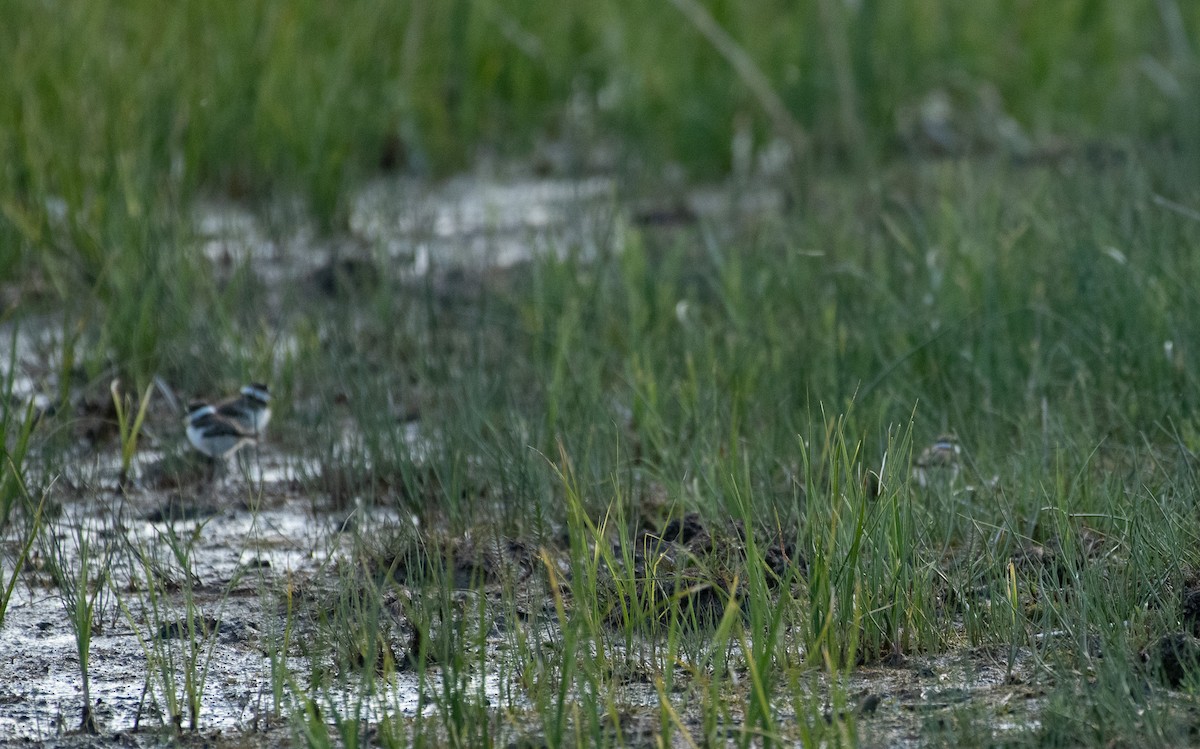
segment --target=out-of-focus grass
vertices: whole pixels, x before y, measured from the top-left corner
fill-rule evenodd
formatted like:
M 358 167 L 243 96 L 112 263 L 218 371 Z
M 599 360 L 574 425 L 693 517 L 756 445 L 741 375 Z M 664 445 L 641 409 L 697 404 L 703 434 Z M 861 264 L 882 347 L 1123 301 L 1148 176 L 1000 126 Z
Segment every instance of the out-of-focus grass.
M 0 186 L 8 230 L 30 239 L 48 231 L 45 198 L 65 200 L 73 223 L 89 229 L 156 213 L 159 204 L 198 189 L 253 196 L 275 187 L 298 189 L 325 218 L 336 216 L 342 186 L 387 164 L 435 172 L 469 163 L 480 146 L 520 152 L 538 135 L 570 135 L 572 113 L 652 164 L 672 160 L 703 174 L 725 169 L 735 120 L 748 117 L 761 137 L 768 126 L 752 96 L 728 64 L 671 3 L 387 2 L 368 0 L 332 5 L 305 0 L 284 6 L 257 0 L 219 7 L 187 1 L 165 7 L 145 2 L 75 4 L 13 0 L 0 35 L 0 60 L 8 74 L 0 85 Z M 897 112 L 938 88 L 973 96 L 985 85 L 994 87 L 1007 111 L 1033 133 L 1116 134 L 1146 138 L 1188 132 L 1194 113 L 1195 61 L 1186 43 L 1200 21 L 1195 6 L 1170 2 L 1082 0 L 1021 6 L 999 0 L 982 0 L 967 7 L 937 0 L 867 1 L 852 3 L 767 4 L 716 3 L 709 10 L 763 72 L 798 122 L 816 135 L 820 153 L 845 146 L 840 98 L 853 94 L 855 117 L 872 154 L 894 150 Z M 77 250 L 98 259 L 109 254 L 108 237 L 94 230 L 72 238 Z M 833 70 L 831 33 L 845 35 L 851 70 Z

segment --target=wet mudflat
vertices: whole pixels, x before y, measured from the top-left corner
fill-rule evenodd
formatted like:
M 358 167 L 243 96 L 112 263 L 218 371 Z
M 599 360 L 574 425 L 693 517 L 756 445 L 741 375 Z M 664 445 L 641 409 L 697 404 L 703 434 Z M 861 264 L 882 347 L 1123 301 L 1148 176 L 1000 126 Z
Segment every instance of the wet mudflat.
M 258 209 L 209 202 L 194 208 L 192 257 L 221 307 L 188 317 L 151 379 L 123 380 L 85 324 L 48 312 L 6 324 L 5 425 L 12 463 L 0 488 L 6 510 L 0 583 L 13 583 L 0 630 L 0 738 L 17 742 L 246 745 L 764 745 L 768 743 L 885 746 L 1059 744 L 1152 731 L 1175 742 L 1196 722 L 1190 696 L 1200 658 L 1198 580 L 1189 543 L 1192 432 L 1158 442 L 1127 433 L 1096 443 L 1063 438 L 1077 381 L 1053 379 L 1032 364 L 1010 379 L 980 368 L 996 338 L 977 334 L 1004 317 L 963 325 L 938 301 L 988 277 L 972 248 L 993 233 L 967 226 L 958 244 L 919 238 L 966 176 L 932 167 L 864 194 L 834 185 L 812 190 L 796 218 L 782 188 L 716 189 L 627 202 L 613 180 L 458 180 L 434 186 L 394 179 L 365 186 L 332 238 L 283 205 Z M 270 380 L 276 417 L 260 443 L 215 466 L 188 450 L 181 405 L 193 397 L 217 398 L 258 377 Z M 1050 316 L 1020 329 L 1016 349 L 1050 369 L 1091 357 L 1096 346 L 1059 343 Z M 145 423 L 122 471 L 123 413 L 149 391 Z M 999 412 L 1036 438 L 999 442 L 997 422 Z M 1019 195 L 1046 175 L 1018 172 L 1003 188 Z M 87 653 L 87 704 L 96 735 L 83 734 L 83 652 Z M 1004 223 L 1015 253 L 1029 222 Z M 1163 377 L 1182 376 L 1171 345 Z M 985 165 L 976 190 L 998 189 Z
M 199 735 L 211 743 L 239 745 L 247 740 L 292 743 L 297 739 L 286 718 L 295 705 L 280 699 L 279 674 L 308 675 L 321 668 L 297 641 L 321 635 L 318 610 L 338 598 L 339 566 L 353 565 L 362 530 L 410 529 L 415 519 L 384 507 L 358 507 L 347 513 L 315 504 L 281 456 L 268 448 L 241 465 L 246 472 L 173 492 L 114 492 L 63 501 L 52 527 L 64 541 L 63 557 L 52 560 L 35 551 L 24 568 L 0 630 L 0 733 L 10 739 L 47 741 L 62 746 L 88 746 L 97 740 L 78 733 L 81 700 L 79 660 L 62 598 L 46 565 L 78 565 L 79 537 L 108 569 L 95 611 L 90 653 L 90 691 L 100 734 L 137 745 L 174 732 L 181 701 L 196 699 Z M 525 696 L 511 650 L 561 648 L 561 634 L 540 553 L 570 585 L 569 548 L 533 548 L 515 539 L 489 538 L 487 528 L 478 528 L 456 538 L 436 530 L 424 537 L 448 550 L 444 582 L 460 602 L 460 616 L 487 634 L 473 644 L 470 695 L 488 705 L 504 705 L 496 730 L 514 742 L 543 740 L 521 716 L 535 707 Z M 953 721 L 956 711 L 972 705 L 1000 703 L 1014 728 L 1027 729 L 1043 700 L 1029 651 L 1003 652 L 996 648 L 966 648 L 946 654 L 891 658 L 838 677 L 843 704 L 833 704 L 828 674 L 813 672 L 809 686 L 831 724 L 850 714 L 870 722 L 866 745 L 894 745 L 917 741 L 926 722 Z M 708 567 L 690 566 L 681 578 L 664 568 L 684 558 L 699 565 L 718 557 L 713 535 L 722 543 L 738 544 L 739 528 L 713 533 L 694 515 L 643 535 L 629 552 L 645 585 L 659 587 L 664 611 L 693 615 L 702 629 L 714 627 L 729 599 L 718 587 L 730 580 Z M 442 667 L 432 658 L 417 670 L 413 623 L 394 605 L 389 608 L 388 658 L 396 659 L 379 678 L 379 695 L 363 704 L 350 685 L 329 688 L 329 703 L 369 721 L 392 716 L 437 715 Z M 650 741 L 661 732 L 652 666 L 623 674 L 614 735 Z M 680 667 L 671 699 L 685 729 L 703 731 L 700 716 L 689 710 L 689 669 Z M 794 581 L 791 556 L 765 542 L 769 562 Z M 621 606 L 609 604 L 610 628 L 620 628 Z M 731 742 L 738 735 L 737 713 L 730 713 L 734 723 L 720 730 Z M 187 570 L 171 557 L 181 545 L 187 554 Z M 780 720 L 811 720 L 783 707 Z M 398 585 L 394 594 L 412 599 L 415 591 Z M 644 573 L 650 558 L 657 567 L 657 579 Z M 722 559 L 730 576 L 737 559 Z M 513 580 L 529 589 L 514 595 Z M 733 672 L 749 679 L 744 663 Z M 749 688 L 734 678 L 730 690 Z

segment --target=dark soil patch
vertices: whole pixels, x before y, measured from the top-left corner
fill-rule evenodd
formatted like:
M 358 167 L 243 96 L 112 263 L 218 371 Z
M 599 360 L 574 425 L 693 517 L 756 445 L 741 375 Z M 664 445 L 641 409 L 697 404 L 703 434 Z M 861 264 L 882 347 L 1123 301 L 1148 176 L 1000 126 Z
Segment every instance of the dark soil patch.
M 1142 660 L 1163 683 L 1172 688 L 1179 688 L 1190 674 L 1195 674 L 1200 668 L 1200 639 L 1184 632 L 1175 632 L 1163 636 L 1143 651 L 1141 655 Z

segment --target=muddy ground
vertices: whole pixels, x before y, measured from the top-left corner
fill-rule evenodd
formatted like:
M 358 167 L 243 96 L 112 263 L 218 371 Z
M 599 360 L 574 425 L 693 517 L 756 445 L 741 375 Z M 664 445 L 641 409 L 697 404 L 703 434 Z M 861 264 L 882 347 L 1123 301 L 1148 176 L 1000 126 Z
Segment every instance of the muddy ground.
M 263 493 L 260 507 L 246 507 L 239 498 L 247 493 L 241 477 L 228 476 L 202 497 L 184 503 L 158 492 L 81 498 L 64 506 L 55 524 L 68 542 L 74 528 L 85 527 L 103 547 L 102 537 L 118 534 L 141 549 L 163 544 L 169 534 L 190 539 L 194 578 L 187 586 L 201 621 L 198 634 L 207 671 L 200 704 L 199 733 L 206 745 L 293 741 L 284 714 L 272 701 L 272 649 L 281 639 L 287 616 L 281 605 L 285 591 L 328 591 L 351 544 L 345 513 L 322 512 L 289 474 L 286 462 L 266 449 L 260 459 L 268 468 L 251 477 Z M 48 560 L 38 551 L 20 578 L 0 637 L 0 736 L 19 741 L 45 741 L 66 746 L 151 744 L 172 730 L 160 684 L 147 681 L 148 648 L 186 640 L 185 593 L 177 592 L 156 611 L 140 610 L 134 592 L 124 602 L 127 612 L 108 594 L 91 645 L 91 694 L 101 739 L 74 734 L 80 721 L 81 686 L 75 640 L 65 620 L 63 600 L 45 569 Z M 957 709 L 982 702 L 1002 708 L 1014 729 L 1027 730 L 1035 720 L 1042 697 L 1029 652 L 1012 653 L 981 649 L 934 657 L 913 656 L 856 670 L 845 687 L 854 700 L 866 745 L 914 745 L 932 724 L 954 722 Z M 553 609 L 547 597 L 526 621 L 499 621 L 488 640 L 489 660 L 501 664 L 512 626 L 524 627 L 526 637 L 555 638 Z M 627 688 L 625 736 L 654 735 L 658 719 L 653 686 L 633 681 Z M 477 574 L 496 579 L 528 565 L 523 544 L 511 543 L 462 562 L 485 568 Z M 416 711 L 421 702 L 419 681 L 414 671 L 401 669 L 388 678 L 389 709 Z M 400 526 L 412 520 L 382 508 L 360 508 L 354 522 Z M 521 689 L 483 673 L 484 693 L 495 702 Z M 501 729 L 510 740 L 537 738 L 523 733 L 518 704 Z M 286 655 L 288 669 L 297 674 L 309 673 L 311 664 L 293 650 Z M 113 589 L 128 590 L 131 576 L 114 567 Z M 684 538 L 676 525 L 656 535 L 674 545 Z M 484 594 L 499 596 L 498 584 L 484 585 Z M 431 665 L 429 678 L 436 683 L 437 665 Z M 687 719 L 687 704 L 676 706 Z M 160 519 L 171 512 L 183 519 Z M 175 648 L 184 659 L 188 648 Z

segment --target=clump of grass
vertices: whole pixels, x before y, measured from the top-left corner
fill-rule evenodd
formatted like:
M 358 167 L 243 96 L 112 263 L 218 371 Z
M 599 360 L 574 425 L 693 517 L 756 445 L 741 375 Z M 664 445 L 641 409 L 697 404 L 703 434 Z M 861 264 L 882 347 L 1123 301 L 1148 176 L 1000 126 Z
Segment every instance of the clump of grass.
M 115 549 L 111 544 L 106 543 L 98 550 L 93 544 L 93 530 L 81 522 L 72 528 L 73 548 L 67 548 L 60 539 L 56 528 L 46 527 L 40 535 L 43 556 L 47 561 L 71 631 L 75 640 L 81 683 L 81 712 L 79 731 L 93 735 L 98 732 L 91 699 L 90 684 L 91 669 L 90 664 L 92 636 L 103 616 L 110 567 Z
M 136 411 L 132 412 L 132 403 L 128 396 L 121 393 L 119 380 L 113 380 L 109 386 L 118 422 L 118 435 L 120 447 L 120 471 L 117 484 L 124 489 L 127 485 L 131 463 L 137 448 L 137 443 L 146 414 L 154 384 L 150 383 L 145 389 Z
M 223 597 L 218 598 L 215 612 L 205 613 L 197 599 L 196 590 L 200 583 L 194 569 L 195 547 L 201 537 L 203 523 L 181 536 L 170 523 L 165 530 L 158 534 L 156 543 L 132 542 L 128 543 L 131 583 L 126 591 L 113 591 L 122 614 L 138 641 L 146 660 L 145 686 L 134 725 L 139 727 L 147 699 L 178 734 L 186 728 L 196 732 L 201 726 L 201 707 L 209 670 L 216 647 Z M 226 590 L 232 589 L 241 579 L 240 571 L 227 584 Z M 131 599 L 130 591 L 140 592 L 139 600 Z
M 3 627 L 5 617 L 22 569 L 29 559 L 30 552 L 41 535 L 43 521 L 43 513 L 46 502 L 46 495 L 44 491 L 41 498 L 37 504 L 32 516 L 26 524 L 19 542 L 19 548 L 12 560 L 12 570 L 7 582 L 0 573 L 0 577 L 0 610 L 0 627 Z M 21 490 L 26 491 L 22 485 Z
M 22 408 L 14 394 L 14 386 L 18 362 L 16 354 L 18 337 L 18 328 L 14 326 L 9 350 L 8 365 L 2 388 L 3 407 L 0 417 L 0 445 L 3 461 L 0 465 L 0 532 L 8 528 L 13 510 L 28 496 L 25 490 L 26 472 L 26 459 L 29 452 L 33 430 L 39 418 L 35 404 L 30 400 Z

